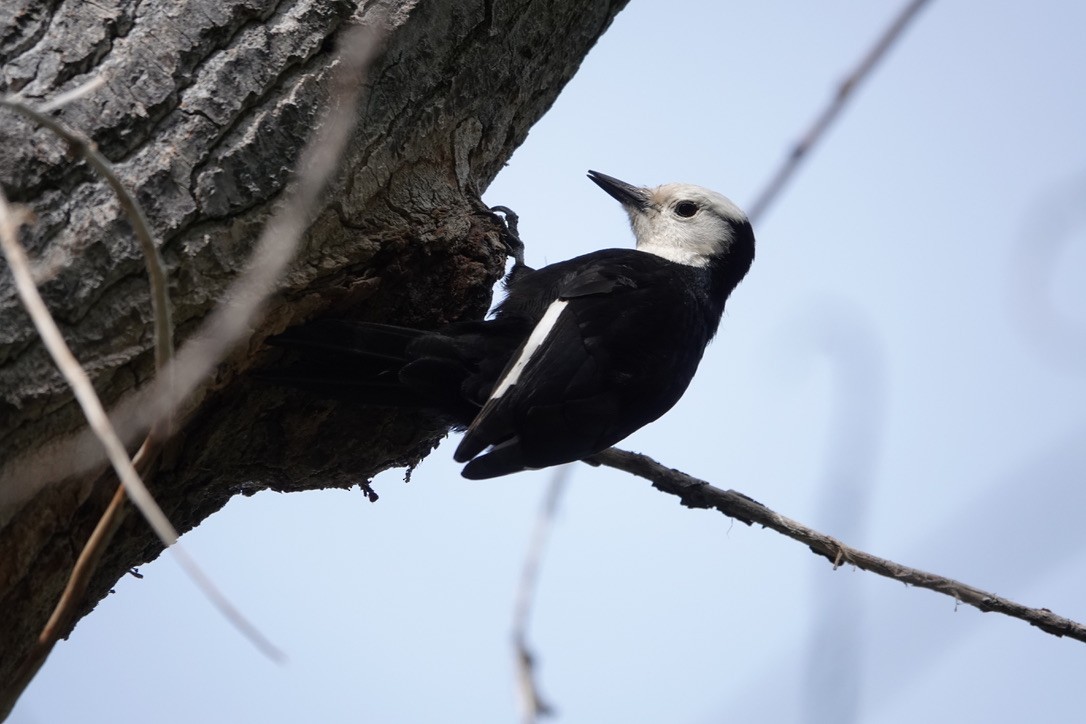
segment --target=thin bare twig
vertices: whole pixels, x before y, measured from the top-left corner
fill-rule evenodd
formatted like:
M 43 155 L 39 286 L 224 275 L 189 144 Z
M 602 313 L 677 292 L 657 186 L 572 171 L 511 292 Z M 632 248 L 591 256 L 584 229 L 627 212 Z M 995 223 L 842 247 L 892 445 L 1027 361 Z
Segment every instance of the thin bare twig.
M 35 644 L 14 675 L 11 690 L 20 692 L 24 690 L 47 659 L 59 638 L 71 623 L 103 554 L 121 522 L 126 498 L 124 483 L 118 485 L 111 500 L 77 558 L 63 592 L 46 624 L 41 631 Z M 133 459 L 133 465 L 142 478 L 157 454 L 158 442 L 152 437 L 147 437 Z M 0 715 L 4 715 L 5 702 L 0 704 Z
M 321 191 L 338 166 L 337 162 L 354 126 L 367 68 L 378 52 L 386 18 L 378 14 L 368 25 L 358 26 L 344 36 L 332 84 L 333 107 L 301 154 L 298 183 L 265 228 L 249 266 L 227 294 L 232 303 L 220 307 L 192 342 L 184 347 L 182 359 L 172 359 L 172 332 L 167 305 L 158 305 L 157 300 L 166 298 L 165 272 L 142 211 L 90 140 L 35 109 L 10 98 L 0 101 L 54 131 L 72 145 L 105 177 L 121 199 L 147 255 L 152 289 L 162 292 L 156 295 L 156 365 L 159 373 L 152 388 L 151 414 L 141 410 L 151 431 L 136 460 L 150 460 L 177 407 L 206 378 L 229 349 L 249 331 L 262 304 L 292 257 Z M 79 558 L 60 602 L 39 638 L 38 650 L 23 667 L 27 683 L 40 666 L 81 596 L 106 543 L 118 524 L 123 497 L 116 495 Z M 173 546 L 173 553 L 181 566 L 229 620 L 274 659 L 282 656 L 225 598 L 180 546 Z M 158 526 L 149 520 L 168 548 L 178 535 L 163 517 Z M 133 482 L 118 469 L 123 485 Z M 82 95 L 94 87 L 86 86 L 76 90 Z M 163 521 L 169 530 L 160 529 Z
M 124 486 L 118 485 L 106 510 L 100 518 L 94 530 L 81 551 L 60 599 L 50 618 L 39 635 L 38 644 L 52 647 L 66 628 L 72 614 L 81 601 L 95 569 L 110 540 L 115 533 L 122 519 L 123 504 L 126 498 Z M 140 470 L 139 459 L 150 443 L 148 439 L 133 460 L 133 464 Z
M 178 534 L 142 481 L 121 441 L 109 420 L 88 376 L 68 347 L 42 299 L 31 274 L 29 260 L 17 237 L 17 229 L 21 220 L 10 209 L 5 195 L 0 190 L 0 246 L 11 270 L 18 294 L 47 350 L 71 388 L 92 430 L 104 448 L 108 459 L 129 496 L 166 548 L 173 546 L 174 556 L 186 572 L 220 611 L 227 618 L 269 657 L 279 661 L 283 655 L 269 642 L 231 605 L 190 557 L 177 544 Z
M 786 159 L 759 196 L 748 208 L 748 215 L 752 221 L 759 219 L 784 188 L 812 149 L 821 139 L 845 107 L 860 83 L 867 78 L 893 45 L 899 39 L 910 22 L 929 0 L 911 0 L 861 60 L 857 66 L 839 85 L 831 101 L 800 140 L 795 144 Z
M 553 524 L 559 503 L 573 469 L 573 465 L 563 465 L 555 470 L 546 490 L 543 503 L 538 513 L 523 567 L 515 601 L 513 623 L 513 639 L 517 668 L 518 689 L 522 708 L 522 721 L 526 724 L 534 724 L 539 717 L 554 715 L 554 710 L 541 696 L 535 675 L 534 656 L 527 643 L 527 632 L 537 587 L 538 579 L 551 528 Z
M 645 455 L 612 448 L 585 460 L 590 464 L 612 467 L 651 481 L 654 488 L 679 497 L 684 507 L 713 509 L 749 525 L 761 525 L 807 545 L 813 552 L 828 559 L 836 567 L 846 564 L 907 584 L 941 593 L 984 612 L 995 612 L 1025 621 L 1052 635 L 1069 638 L 1086 643 L 1086 626 L 1042 608 L 1031 608 L 955 580 L 899 564 L 861 551 L 777 513 L 745 495 L 732 490 L 723 490 L 680 471 L 666 467 Z
M 365 72 L 377 53 L 386 30 L 386 17 L 375 11 L 364 26 L 357 26 L 344 35 L 332 80 L 333 108 L 326 114 L 315 136 L 302 151 L 299 163 L 299 179 L 263 232 L 248 268 L 226 294 L 231 303 L 220 307 L 184 349 L 182 357 L 171 362 L 158 351 L 159 374 L 151 388 L 137 395 L 138 403 L 125 407 L 129 415 L 128 428 L 151 429 L 149 440 L 153 445 L 180 404 L 206 378 L 230 348 L 250 331 L 260 307 L 291 258 L 325 185 L 333 173 L 355 123 L 358 105 L 365 86 Z M 149 240 L 146 221 L 134 198 L 128 193 L 89 139 L 14 99 L 0 98 L 1 103 L 32 118 L 65 138 L 103 174 L 121 197 L 122 205 L 133 212 L 133 226 L 144 241 Z M 180 564 L 223 612 L 251 638 L 263 640 L 252 626 L 246 623 L 182 550 L 174 549 Z M 84 551 L 68 589 L 43 636 L 58 629 L 57 621 L 65 620 L 65 601 L 71 604 L 88 571 L 79 574 L 79 565 L 90 565 L 97 555 L 94 549 Z M 98 526 L 104 535 L 113 527 L 108 513 Z M 169 320 L 156 313 L 160 328 L 168 328 Z M 158 253 L 152 242 L 144 251 Z M 176 534 L 163 540 L 168 547 Z M 99 546 L 106 536 L 95 536 Z M 158 336 L 170 341 L 172 333 Z M 151 286 L 165 291 L 165 284 Z M 272 651 L 266 642 L 260 647 Z
M 177 534 L 147 490 L 103 409 L 86 374 L 62 338 L 34 283 L 27 257 L 17 238 L 17 227 L 25 214 L 18 215 L 10 210 L 5 195 L 0 190 L 0 246 L 11 270 L 18 292 L 44 343 L 71 387 L 92 429 L 101 442 L 122 483 L 79 558 L 60 601 L 39 637 L 37 644 L 17 671 L 14 691 L 22 691 L 41 667 L 75 608 L 104 549 L 120 520 L 119 512 L 126 490 L 165 545 L 176 544 Z M 179 545 L 174 545 L 173 553 L 190 577 L 226 618 L 271 658 L 281 660 L 283 655 L 261 635 L 230 603 Z M 142 466 L 153 456 L 154 436 L 147 439 L 135 461 Z M 4 702 L 6 708 L 15 702 Z
M 92 92 L 104 84 L 104 77 L 97 77 L 37 107 L 25 104 L 13 97 L 0 99 L 0 103 L 43 125 L 69 144 L 72 150 L 83 156 L 114 190 L 140 243 L 148 273 L 154 323 L 155 370 L 161 373 L 173 355 L 173 331 L 165 268 L 142 207 L 120 179 L 117 173 L 88 137 L 46 114 Z M 120 483 L 110 503 L 77 559 L 63 593 L 39 637 L 37 649 L 27 661 L 34 671 L 40 666 L 72 617 L 109 542 L 119 526 L 125 493 L 124 483 Z M 157 454 L 161 440 L 169 434 L 168 420 L 160 428 L 152 430 L 141 446 L 134 462 L 141 475 Z
M 100 559 L 122 519 L 123 504 L 126 499 L 124 485 L 119 483 L 109 505 L 85 544 L 73 568 L 60 599 L 34 645 L 13 676 L 10 689 L 15 692 L 22 692 L 28 686 L 47 659 L 59 638 L 66 629 L 79 605 Z M 0 702 L 0 716 L 6 716 L 14 704 L 13 700 Z
M 18 293 L 47 349 L 70 386 L 92 429 L 101 442 L 111 463 L 126 486 L 131 497 L 165 545 L 172 545 L 176 540 L 177 534 L 139 478 L 123 445 L 115 433 L 87 375 L 69 349 L 41 297 L 33 280 L 28 259 L 17 237 L 18 220 L 10 209 L 5 195 L 0 190 L 0 245 L 11 269 Z

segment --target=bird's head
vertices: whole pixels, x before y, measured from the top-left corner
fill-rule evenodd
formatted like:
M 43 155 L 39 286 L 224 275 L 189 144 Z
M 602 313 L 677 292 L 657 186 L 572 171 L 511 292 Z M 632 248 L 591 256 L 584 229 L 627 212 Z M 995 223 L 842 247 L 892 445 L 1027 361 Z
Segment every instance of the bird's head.
M 749 220 L 743 211 L 729 199 L 711 190 L 691 184 L 674 183 L 652 188 L 637 187 L 596 171 L 589 171 L 589 178 L 622 204 L 630 218 L 638 249 L 689 266 L 704 267 L 725 257 L 738 240 L 754 242 Z

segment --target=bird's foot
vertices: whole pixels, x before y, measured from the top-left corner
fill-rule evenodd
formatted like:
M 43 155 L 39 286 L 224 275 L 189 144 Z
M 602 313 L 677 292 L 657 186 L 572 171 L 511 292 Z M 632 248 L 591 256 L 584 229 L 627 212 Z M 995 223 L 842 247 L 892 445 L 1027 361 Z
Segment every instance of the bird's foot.
M 502 236 L 502 240 L 507 250 L 509 256 L 513 258 L 514 264 L 503 282 L 508 289 L 522 273 L 534 271 L 524 263 L 524 258 L 525 245 L 519 235 L 518 228 L 519 216 L 509 207 L 499 205 L 491 207 L 487 210 L 493 217 L 502 221 L 505 230 Z
M 524 254 L 525 246 L 519 235 L 518 229 L 519 217 L 513 210 L 506 206 L 498 205 L 488 208 L 492 215 L 503 221 L 505 232 L 501 237 L 510 257 L 514 258 L 515 266 L 524 266 Z

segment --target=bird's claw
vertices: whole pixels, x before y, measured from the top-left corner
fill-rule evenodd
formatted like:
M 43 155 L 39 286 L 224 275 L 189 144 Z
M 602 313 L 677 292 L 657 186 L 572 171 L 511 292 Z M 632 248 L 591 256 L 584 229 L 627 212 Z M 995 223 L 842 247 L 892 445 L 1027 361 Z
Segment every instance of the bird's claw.
M 534 270 L 525 264 L 524 259 L 525 246 L 518 233 L 519 216 L 509 207 L 499 205 L 487 208 L 489 214 L 503 222 L 504 230 L 502 241 L 506 248 L 508 255 L 513 258 L 514 263 L 504 281 L 504 286 L 508 288 L 523 274 Z
M 489 208 L 490 212 L 498 218 L 503 218 L 505 229 L 502 240 L 509 254 L 514 260 L 515 268 L 524 266 L 524 254 L 525 246 L 519 235 L 518 229 L 519 217 L 513 210 L 505 206 L 497 205 Z

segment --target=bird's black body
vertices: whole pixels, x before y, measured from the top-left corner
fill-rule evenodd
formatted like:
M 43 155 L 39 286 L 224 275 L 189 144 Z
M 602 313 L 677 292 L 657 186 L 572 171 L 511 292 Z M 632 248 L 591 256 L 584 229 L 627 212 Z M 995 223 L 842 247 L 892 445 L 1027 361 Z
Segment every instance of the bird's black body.
M 685 391 L 697 367 L 705 347 L 716 331 L 729 289 L 714 283 L 711 270 L 688 267 L 637 250 L 607 249 L 548 267 L 522 277 L 498 311 L 498 318 L 525 316 L 537 323 L 548 305 L 559 299 L 568 302 L 537 359 L 479 423 L 472 426 L 457 451 L 456 459 L 466 462 L 492 444 L 498 449 L 470 463 L 464 474 L 485 477 L 511 466 L 537 468 L 573 461 L 609 447 L 670 409 Z M 518 441 L 505 447 L 500 445 L 513 437 Z
M 468 478 L 485 478 L 574 461 L 603 450 L 667 412 L 682 396 L 719 324 L 727 297 L 748 270 L 754 255 L 754 237 L 744 217 L 720 257 L 700 266 L 678 263 L 652 253 L 630 249 L 606 249 L 512 276 L 507 296 L 489 320 L 457 323 L 436 331 L 422 331 L 384 325 L 327 321 L 306 325 L 279 338 L 278 343 L 308 349 L 311 360 L 323 358 L 325 367 L 310 367 L 301 380 L 304 386 L 371 404 L 425 406 L 446 415 L 451 426 L 468 429 L 455 454 Z

